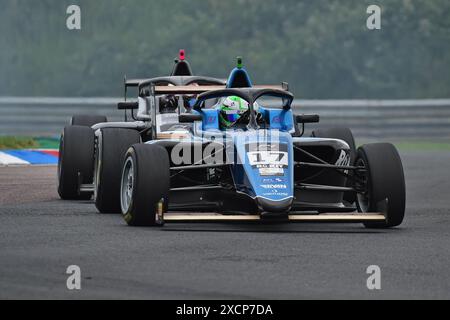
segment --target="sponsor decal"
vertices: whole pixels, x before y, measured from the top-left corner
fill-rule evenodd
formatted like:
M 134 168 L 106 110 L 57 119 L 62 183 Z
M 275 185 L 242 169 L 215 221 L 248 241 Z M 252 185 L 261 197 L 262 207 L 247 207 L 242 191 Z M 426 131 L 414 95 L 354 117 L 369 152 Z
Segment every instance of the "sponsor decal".
M 283 176 L 285 175 L 284 170 L 283 168 L 278 168 L 270 166 L 271 167 L 259 167 L 259 172 L 260 176 Z
M 346 150 L 341 150 L 340 156 L 339 157 L 335 164 L 335 165 L 340 166 L 349 166 L 350 164 L 350 154 L 345 151 Z M 348 170 L 345 170 L 344 173 L 347 174 L 348 174 Z
M 261 188 L 267 190 L 266 192 L 262 193 L 262 195 L 267 197 L 270 196 L 286 196 L 288 195 L 286 191 L 287 191 L 288 187 L 285 183 L 281 183 L 277 184 L 264 184 L 260 185 Z
M 344 150 L 342 150 L 338 159 L 335 164 L 335 165 L 340 166 L 349 166 L 350 162 L 350 154 L 349 154 Z
M 264 178 L 263 180 L 262 178 L 262 183 L 264 184 L 281 183 L 285 184 L 286 182 L 286 180 L 282 178 Z
M 286 192 L 280 192 L 277 190 L 272 190 L 271 192 L 263 193 L 262 196 L 267 197 L 275 196 L 282 197 L 288 197 L 288 193 Z
M 262 188 L 267 189 L 287 189 L 287 185 L 279 184 L 270 184 L 268 185 L 261 185 Z
M 271 123 L 276 124 L 281 124 L 282 122 L 282 120 L 280 116 L 276 116 L 272 119 Z
M 216 116 L 209 116 L 208 115 L 207 120 L 206 122 L 209 124 L 212 124 L 216 122 L 217 118 Z

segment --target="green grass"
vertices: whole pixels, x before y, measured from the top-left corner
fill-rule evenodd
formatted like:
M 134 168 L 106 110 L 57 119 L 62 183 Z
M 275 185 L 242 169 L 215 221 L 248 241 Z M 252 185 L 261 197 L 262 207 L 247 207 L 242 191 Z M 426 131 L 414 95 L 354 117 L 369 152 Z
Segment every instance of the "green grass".
M 38 146 L 38 148 L 45 149 L 58 149 L 59 147 L 59 143 L 60 143 L 59 139 L 51 138 L 36 138 L 35 141 L 37 142 Z
M 31 137 L 13 136 L 0 136 L 0 150 L 6 150 L 29 149 L 58 149 L 59 145 L 59 140 L 55 138 L 40 137 L 38 138 Z
M 11 149 L 22 149 L 37 148 L 38 144 L 34 138 L 30 137 L 16 137 L 4 136 L 0 136 L 0 150 Z

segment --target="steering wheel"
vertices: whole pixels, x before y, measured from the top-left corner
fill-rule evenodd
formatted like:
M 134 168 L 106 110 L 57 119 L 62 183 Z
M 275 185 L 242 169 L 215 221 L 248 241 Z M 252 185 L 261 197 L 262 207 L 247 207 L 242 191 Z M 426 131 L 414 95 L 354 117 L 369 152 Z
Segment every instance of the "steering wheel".
M 239 119 L 233 124 L 235 125 L 245 125 L 249 123 L 250 121 L 250 109 L 249 109 L 241 115 Z M 255 111 L 256 113 L 256 118 L 257 124 L 265 124 L 265 120 L 262 115 L 261 113 Z
M 244 112 L 234 124 L 235 125 L 241 125 L 248 124 L 250 120 L 250 109 L 248 109 L 248 110 Z

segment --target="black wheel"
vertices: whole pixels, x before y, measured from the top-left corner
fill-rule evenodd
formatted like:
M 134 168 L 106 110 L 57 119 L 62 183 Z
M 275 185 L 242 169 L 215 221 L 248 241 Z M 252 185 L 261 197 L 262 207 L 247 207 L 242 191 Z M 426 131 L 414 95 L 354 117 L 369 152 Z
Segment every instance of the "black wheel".
M 73 116 L 71 120 L 71 124 L 74 125 L 90 127 L 94 126 L 95 124 L 108 122 L 107 121 L 107 117 L 105 116 L 91 115 L 76 115 L 78 116 Z
M 367 228 L 389 228 L 398 226 L 403 222 L 405 211 L 405 201 L 406 197 L 405 186 L 405 181 L 402 163 L 399 155 L 396 149 L 392 144 L 383 143 L 373 144 L 365 145 L 359 148 L 355 166 L 366 169 L 357 172 L 356 176 L 359 181 L 358 186 L 363 192 L 357 194 L 357 206 L 359 211 L 363 213 L 372 212 L 380 212 L 386 215 L 386 223 L 364 223 Z
M 124 218 L 128 225 L 133 226 L 161 226 L 163 222 L 162 214 L 167 210 L 170 184 L 170 163 L 168 153 L 163 147 L 155 145 L 137 144 L 128 150 L 123 164 L 121 190 L 121 205 Z
M 355 141 L 352 131 L 348 128 L 332 128 L 328 129 L 320 129 L 313 131 L 312 137 L 337 139 L 345 141 L 350 147 L 350 166 L 354 165 L 357 153 Z M 343 198 L 343 200 L 347 201 L 348 203 L 353 204 L 356 202 L 356 194 L 353 192 L 345 192 Z M 351 181 L 347 181 L 347 187 L 352 187 L 353 185 Z M 352 176 L 352 171 L 348 173 Z
M 61 198 L 65 200 L 87 200 L 92 197 L 92 193 L 78 193 L 79 179 L 79 174 L 81 177 L 81 183 L 86 184 L 92 183 L 93 179 L 94 165 L 94 132 L 91 128 L 79 126 L 67 126 L 64 130 L 60 140 L 58 167 L 58 192 Z
M 121 213 L 120 196 L 120 184 L 122 169 L 122 165 L 124 156 L 127 151 L 132 145 L 140 142 L 140 137 L 139 132 L 135 130 L 116 128 L 106 128 L 101 130 L 98 138 L 96 159 L 95 195 L 95 200 L 96 206 L 100 213 Z

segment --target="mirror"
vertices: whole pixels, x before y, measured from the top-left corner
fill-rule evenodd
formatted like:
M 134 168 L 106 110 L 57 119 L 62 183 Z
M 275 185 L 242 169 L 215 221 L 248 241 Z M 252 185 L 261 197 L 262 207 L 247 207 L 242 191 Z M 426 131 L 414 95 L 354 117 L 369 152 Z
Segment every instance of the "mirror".
M 297 123 L 303 124 L 310 123 L 319 123 L 320 121 L 320 116 L 318 115 L 308 115 L 302 114 L 304 115 L 297 115 L 296 118 Z
M 182 123 L 193 123 L 198 121 L 202 121 L 203 119 L 202 115 L 198 114 L 183 114 L 179 115 L 179 122 Z
M 121 102 L 119 103 L 118 104 L 118 109 L 121 110 L 134 110 L 138 109 L 139 105 L 139 103 L 137 102 Z

